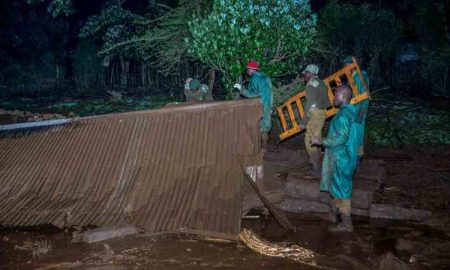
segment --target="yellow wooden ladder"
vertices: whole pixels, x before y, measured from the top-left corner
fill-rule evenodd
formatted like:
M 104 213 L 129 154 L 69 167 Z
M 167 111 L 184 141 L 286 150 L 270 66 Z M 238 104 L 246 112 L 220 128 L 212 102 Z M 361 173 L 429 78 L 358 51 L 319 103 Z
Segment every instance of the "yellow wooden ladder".
M 333 74 L 323 80 L 328 89 L 328 96 L 331 104 L 333 104 L 334 96 L 332 88 L 332 85 L 338 86 L 342 86 L 342 78 L 346 77 L 347 81 L 353 92 L 353 97 L 350 104 L 356 104 L 371 97 L 370 94 L 359 66 L 355 58 L 353 58 L 353 63 L 345 66 L 345 67 Z M 283 131 L 279 136 L 281 141 L 291 137 L 296 134 L 302 132 L 306 128 L 301 124 L 304 120 L 305 113 L 303 105 L 303 100 L 307 94 L 303 91 L 288 99 L 285 103 L 277 108 L 277 112 L 282 126 Z M 366 90 L 362 93 L 359 93 L 358 89 L 352 75 L 354 71 L 358 72 L 359 76 L 361 79 L 363 87 Z M 338 109 L 333 106 L 327 109 L 326 116 L 328 118 L 336 114 Z M 287 115 L 288 119 L 285 119 Z

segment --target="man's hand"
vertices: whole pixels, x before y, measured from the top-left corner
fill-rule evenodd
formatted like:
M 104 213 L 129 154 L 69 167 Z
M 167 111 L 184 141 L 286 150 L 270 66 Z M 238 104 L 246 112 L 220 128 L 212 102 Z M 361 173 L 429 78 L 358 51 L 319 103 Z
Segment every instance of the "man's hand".
M 186 94 L 186 91 L 190 91 L 190 89 L 189 85 L 192 80 L 193 80 L 192 78 L 188 78 L 185 83 L 184 88 Z
M 312 136 L 310 141 L 312 145 L 322 145 L 322 143 L 323 143 L 321 138 L 316 136 Z
M 239 90 L 240 92 L 242 88 L 242 85 L 238 83 L 237 82 L 234 86 L 234 88 Z

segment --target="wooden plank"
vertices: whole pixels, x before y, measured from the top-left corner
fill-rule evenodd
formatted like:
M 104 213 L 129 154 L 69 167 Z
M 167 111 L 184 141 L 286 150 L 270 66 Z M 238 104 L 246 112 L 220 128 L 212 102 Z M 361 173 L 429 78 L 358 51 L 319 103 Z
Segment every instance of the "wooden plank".
M 288 115 L 289 115 L 291 123 L 292 123 L 293 128 L 294 128 L 298 127 L 298 123 L 296 119 L 292 108 L 292 104 L 287 104 Z
M 300 115 L 301 119 L 304 119 L 304 109 L 300 99 L 297 99 L 296 102 L 297 107 Z
M 283 106 L 281 106 L 277 108 L 277 112 L 281 123 L 284 131 L 288 130 L 288 126 L 286 120 L 283 110 Z
M 274 206 L 261 192 L 256 184 L 248 174 L 243 169 L 243 174 L 261 200 L 282 227 L 288 230 L 295 230 L 295 228 L 289 220 L 283 211 Z
M 327 110 L 326 114 L 326 118 L 329 118 L 337 113 L 338 109 L 333 107 L 332 108 Z
M 362 85 L 365 90 L 368 94 L 368 95 L 370 99 L 370 91 L 367 85 L 366 84 L 364 77 L 361 70 L 355 57 L 352 57 L 353 62 L 355 63 L 355 67 L 361 79 Z
M 350 71 L 346 73 L 347 78 L 353 93 L 353 96 L 355 96 L 359 95 L 359 92 L 355 82 L 351 73 L 351 71 Z
M 369 98 L 369 93 L 365 92 L 363 93 L 358 95 L 351 99 L 350 103 L 352 104 L 356 104 L 360 102 Z

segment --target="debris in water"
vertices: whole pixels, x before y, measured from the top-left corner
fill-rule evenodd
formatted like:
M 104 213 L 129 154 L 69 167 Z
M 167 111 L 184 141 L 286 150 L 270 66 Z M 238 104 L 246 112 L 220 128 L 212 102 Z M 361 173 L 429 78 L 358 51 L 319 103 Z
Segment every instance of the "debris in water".
M 104 248 L 105 248 L 104 257 L 104 258 L 102 259 L 107 260 L 114 256 L 114 252 L 108 244 L 103 244 Z
M 19 250 L 31 251 L 33 259 L 37 258 L 48 253 L 48 252 L 52 250 L 52 245 L 50 242 L 46 241 L 33 241 L 35 242 L 29 241 L 24 241 L 22 246 L 15 245 L 14 249 Z
M 36 242 L 33 250 L 32 253 L 33 258 L 37 258 L 48 253 L 48 252 L 52 250 L 52 245 L 50 242 L 46 241 L 38 241 Z
M 331 268 L 317 265 L 316 259 L 318 255 L 314 252 L 305 248 L 295 245 L 288 246 L 279 244 L 274 244 L 263 240 L 250 230 L 244 229 L 240 234 L 240 238 L 242 242 L 246 244 L 249 248 L 259 253 L 263 254 L 267 256 L 276 257 L 287 258 L 307 265 L 312 266 L 323 269 L 335 269 Z
M 37 269 L 37 270 L 41 270 L 58 269 L 67 269 L 74 268 L 82 266 L 82 264 L 80 261 L 76 261 L 74 262 L 68 262 L 53 264 L 48 265 Z

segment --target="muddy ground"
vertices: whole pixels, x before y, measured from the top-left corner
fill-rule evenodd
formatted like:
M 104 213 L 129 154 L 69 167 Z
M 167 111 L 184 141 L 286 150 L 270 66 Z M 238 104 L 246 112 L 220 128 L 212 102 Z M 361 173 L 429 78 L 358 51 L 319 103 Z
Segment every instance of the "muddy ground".
M 428 147 L 413 146 L 398 150 L 382 149 L 374 147 L 368 149 L 368 156 L 385 159 L 388 176 L 386 182 L 374 198 L 375 202 L 429 210 L 433 211 L 433 218 L 418 222 L 379 220 L 355 217 L 355 233 L 339 235 L 333 234 L 327 230 L 328 222 L 323 221 L 311 214 L 289 214 L 290 219 L 298 229 L 296 233 L 287 233 L 269 216 L 262 215 L 259 220 L 243 220 L 243 227 L 251 229 L 261 237 L 272 242 L 286 242 L 302 246 L 317 252 L 321 255 L 317 262 L 320 266 L 331 267 L 337 269 L 450 269 L 450 174 L 450 145 Z M 174 269 L 318 269 L 283 258 L 272 258 L 254 252 L 241 243 L 219 241 L 196 236 L 176 234 L 151 236 L 143 234 L 91 244 L 81 243 L 71 243 L 71 230 L 59 230 L 53 227 L 47 226 L 39 228 L 0 228 L 0 269 Z M 298 140 L 281 145 L 287 148 L 300 147 Z

